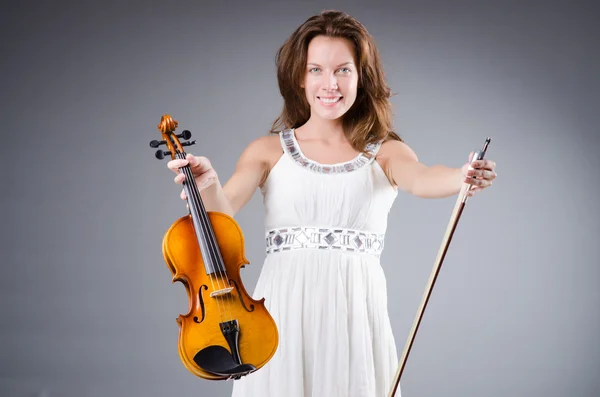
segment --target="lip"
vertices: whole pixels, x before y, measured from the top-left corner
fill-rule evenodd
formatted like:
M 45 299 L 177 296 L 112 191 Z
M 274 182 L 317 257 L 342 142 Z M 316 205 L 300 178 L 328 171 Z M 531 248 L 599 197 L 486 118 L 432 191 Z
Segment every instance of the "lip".
M 322 106 L 329 107 L 333 107 L 340 103 L 343 98 L 343 96 L 317 96 L 317 98 Z M 322 99 L 329 100 L 335 99 L 339 99 L 338 101 L 331 103 L 324 102 Z

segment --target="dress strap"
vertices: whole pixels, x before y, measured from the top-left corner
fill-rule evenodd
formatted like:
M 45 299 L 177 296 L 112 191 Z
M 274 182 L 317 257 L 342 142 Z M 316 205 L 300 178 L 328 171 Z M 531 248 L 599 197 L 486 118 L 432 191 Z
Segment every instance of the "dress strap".
M 308 158 L 303 153 L 296 139 L 294 129 L 288 129 L 280 132 L 280 142 L 285 152 L 289 154 L 296 163 L 305 168 L 314 172 L 325 174 L 334 174 L 345 173 L 357 170 L 373 162 L 377 153 L 381 146 L 381 142 L 367 144 L 366 151 L 370 156 L 366 156 L 365 153 L 361 153 L 353 159 L 348 161 L 334 164 L 322 164 Z

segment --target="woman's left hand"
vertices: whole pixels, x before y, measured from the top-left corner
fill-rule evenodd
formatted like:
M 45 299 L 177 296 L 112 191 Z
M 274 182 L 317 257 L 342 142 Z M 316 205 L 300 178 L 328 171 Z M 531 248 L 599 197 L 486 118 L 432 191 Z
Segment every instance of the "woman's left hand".
M 491 160 L 484 159 L 474 161 L 471 163 L 466 163 L 462 168 L 463 181 L 468 184 L 472 185 L 471 189 L 467 192 L 467 196 L 471 197 L 476 193 L 492 185 L 492 181 L 498 176 L 495 171 L 496 163 Z

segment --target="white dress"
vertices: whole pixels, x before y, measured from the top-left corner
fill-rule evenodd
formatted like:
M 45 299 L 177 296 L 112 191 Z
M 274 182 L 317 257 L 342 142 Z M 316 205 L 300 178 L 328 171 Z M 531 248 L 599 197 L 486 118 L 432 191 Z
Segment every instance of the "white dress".
M 278 326 L 279 344 L 276 354 L 263 368 L 234 382 L 232 397 L 387 397 L 398 365 L 397 351 L 388 315 L 386 280 L 379 261 L 387 225 L 387 216 L 397 194 L 374 157 L 381 144 L 369 145 L 370 158 L 362 154 L 349 162 L 332 165 L 323 165 L 310 160 L 303 154 L 292 129 L 279 133 L 284 153 L 275 165 L 262 189 L 266 214 L 265 220 L 267 253 L 253 296 L 258 299 L 264 297 L 266 306 Z

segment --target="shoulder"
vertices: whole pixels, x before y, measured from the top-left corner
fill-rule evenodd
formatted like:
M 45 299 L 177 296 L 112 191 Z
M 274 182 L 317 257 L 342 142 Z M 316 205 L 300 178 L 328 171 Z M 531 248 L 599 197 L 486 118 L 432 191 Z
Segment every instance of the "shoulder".
M 409 145 L 402 141 L 394 140 L 387 140 L 382 143 L 376 157 L 378 159 L 384 160 L 401 158 L 402 159 L 418 161 L 417 156 L 413 149 L 409 147 Z
M 278 134 L 270 134 L 270 135 L 259 137 L 250 142 L 244 150 L 240 159 L 244 163 L 253 162 L 251 163 L 259 164 L 269 169 L 270 169 L 284 152 L 280 143 L 280 139 Z
M 411 172 L 419 162 L 416 153 L 404 141 L 390 140 L 383 142 L 376 156 L 376 160 L 381 167 L 386 176 L 392 185 L 396 188 L 406 186 L 406 175 L 412 174 Z
M 271 155 L 280 155 L 283 151 L 282 147 L 280 143 L 280 138 L 279 134 L 269 134 L 271 135 L 264 136 L 257 138 L 248 144 L 245 150 L 246 153 L 256 156 L 263 157 L 268 157 Z

